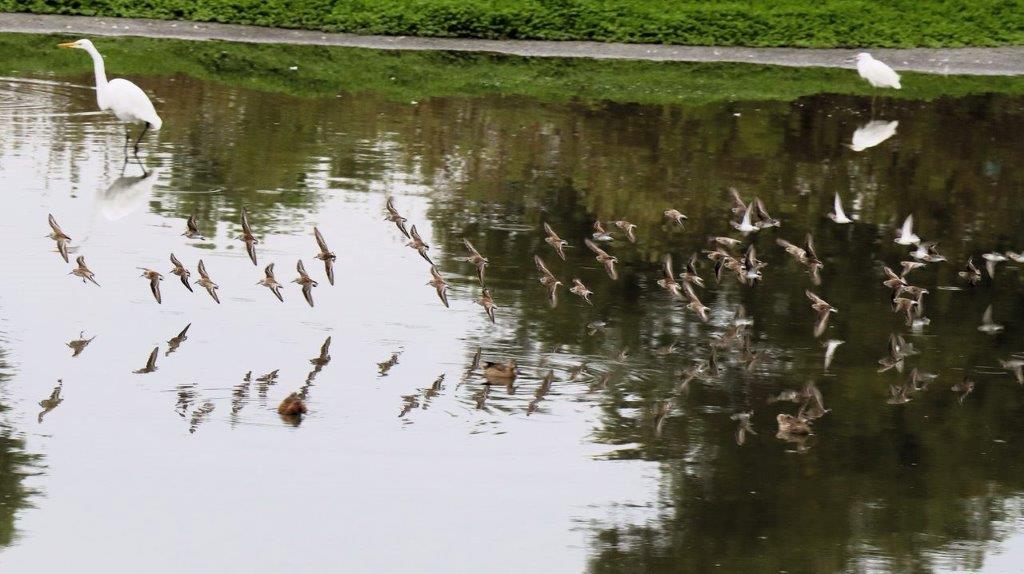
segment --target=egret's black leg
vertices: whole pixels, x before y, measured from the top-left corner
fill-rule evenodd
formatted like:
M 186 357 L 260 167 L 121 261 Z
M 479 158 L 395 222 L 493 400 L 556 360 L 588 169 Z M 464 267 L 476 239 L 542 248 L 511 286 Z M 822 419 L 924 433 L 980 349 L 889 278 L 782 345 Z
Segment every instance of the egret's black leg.
M 146 122 L 141 132 L 135 142 L 134 147 L 134 152 L 137 157 L 139 149 L 139 144 L 141 140 L 150 127 L 150 123 Z

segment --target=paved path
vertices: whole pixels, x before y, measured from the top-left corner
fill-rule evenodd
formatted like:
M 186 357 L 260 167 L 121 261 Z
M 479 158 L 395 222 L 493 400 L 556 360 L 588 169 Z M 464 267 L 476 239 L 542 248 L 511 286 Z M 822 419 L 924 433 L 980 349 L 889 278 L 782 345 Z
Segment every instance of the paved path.
M 382 49 L 492 52 L 533 57 L 574 57 L 662 61 L 711 62 L 742 62 L 802 67 L 854 67 L 849 60 L 857 50 L 843 49 L 753 48 L 704 47 L 565 41 L 495 40 L 373 36 L 210 23 L 93 17 L 0 13 L 0 32 L 44 33 L 70 36 L 125 35 L 193 40 L 219 40 L 239 42 L 324 45 Z M 1024 75 L 1024 46 L 998 48 L 916 49 L 878 49 L 871 52 L 897 69 L 946 74 L 998 75 Z

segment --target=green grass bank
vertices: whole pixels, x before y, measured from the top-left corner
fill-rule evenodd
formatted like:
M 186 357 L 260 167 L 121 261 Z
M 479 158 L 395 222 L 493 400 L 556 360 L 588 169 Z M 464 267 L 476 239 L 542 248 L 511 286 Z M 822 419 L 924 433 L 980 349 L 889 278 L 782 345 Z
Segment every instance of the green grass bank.
M 876 93 L 851 70 L 820 68 L 797 68 L 744 64 L 656 62 L 521 57 L 479 53 L 411 52 L 316 46 L 239 44 L 125 37 L 95 39 L 111 75 L 128 77 L 182 75 L 259 90 L 308 97 L 331 97 L 340 93 L 374 93 L 392 101 L 409 101 L 435 97 L 528 97 L 549 102 L 672 104 L 695 105 L 725 101 L 789 101 L 813 94 L 832 93 L 869 96 Z M 0 76 L 64 77 L 81 76 L 91 84 L 92 61 L 80 52 L 57 49 L 56 44 L 70 37 L 27 34 L 0 34 Z M 925 100 L 982 93 L 1024 94 L 1024 76 L 945 76 L 905 73 L 903 90 L 884 92 L 886 98 Z
M 0 11 L 189 20 L 369 34 L 500 39 L 582 40 L 691 45 L 773 47 L 942 47 L 1024 45 L 1024 0 L 751 0 L 745 1 L 669 0 L 0 0 Z

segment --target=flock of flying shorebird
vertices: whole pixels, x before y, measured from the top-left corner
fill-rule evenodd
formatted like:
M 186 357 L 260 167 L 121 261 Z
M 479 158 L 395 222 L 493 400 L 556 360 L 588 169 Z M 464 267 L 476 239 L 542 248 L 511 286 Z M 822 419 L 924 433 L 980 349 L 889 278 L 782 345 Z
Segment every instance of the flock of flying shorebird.
M 172 252 L 169 257 L 172 267 L 169 272 L 177 276 L 188 291 L 194 292 L 192 284 L 200 285 L 217 304 L 221 303 L 218 293 L 219 286 L 213 281 L 202 259 L 197 264 L 198 279 L 190 283 L 191 272 Z M 334 284 L 333 264 L 337 257 L 329 248 L 319 229 L 314 227 L 313 232 L 319 251 L 313 256 L 323 262 L 328 283 Z M 53 215 L 49 213 L 48 220 L 51 231 L 47 236 L 56 242 L 56 249 L 65 262 L 69 262 L 69 251 L 72 238 L 62 229 Z M 299 417 L 307 411 L 304 399 L 306 387 L 302 391 L 288 395 L 278 407 L 278 413 L 285 417 Z M 237 238 L 244 242 L 248 256 L 254 265 L 258 265 L 256 245 L 260 242 L 253 233 L 248 218 L 247 210 L 243 207 L 241 211 L 242 234 Z M 300 286 L 304 298 L 310 307 L 314 306 L 312 290 L 319 285 L 306 271 L 303 261 L 299 258 L 296 267 L 299 276 L 292 281 Z M 163 274 L 153 269 L 140 267 L 142 277 L 146 279 L 153 297 L 159 305 L 163 298 L 161 288 Z M 282 286 L 275 277 L 273 262 L 264 267 L 264 277 L 256 284 L 266 287 L 279 301 L 283 302 Z M 75 260 L 76 266 L 69 274 L 100 287 L 95 274 L 88 266 L 83 255 L 78 255 Z M 191 239 L 206 240 L 200 233 L 197 218 L 193 215 L 187 219 L 183 236 Z M 59 404 L 61 387 L 60 383 L 53 391 L 54 395 L 40 403 L 44 408 L 44 414 Z M 134 373 L 154 372 L 159 349 L 154 347 L 145 366 Z M 69 344 L 77 356 L 91 340 L 81 337 Z M 174 347 L 186 338 L 189 324 L 171 343 Z M 321 354 L 321 361 L 331 345 L 328 337 Z
M 329 249 L 325 240 L 318 228 L 314 227 L 314 236 L 320 251 L 314 257 L 324 262 L 326 275 L 330 285 L 334 284 L 333 264 L 337 256 Z M 69 246 L 71 239 L 61 228 L 52 214 L 48 214 L 48 221 L 52 232 L 47 236 L 55 241 L 57 250 L 65 262 L 69 261 Z M 255 247 L 259 242 L 253 233 L 248 220 L 247 210 L 243 207 L 241 213 L 242 235 L 237 238 L 245 243 L 247 253 L 254 265 L 258 265 Z M 296 266 L 299 277 L 291 281 L 300 285 L 303 296 L 310 307 L 315 306 L 311 290 L 319 284 L 306 271 L 303 261 L 299 259 Z M 217 304 L 221 304 L 217 291 L 219 287 L 211 278 L 201 258 L 196 266 L 199 277 L 194 283 L 204 288 Z M 264 277 L 257 284 L 268 288 L 279 301 L 283 302 L 282 285 L 276 280 L 273 262 L 264 268 Z M 157 303 L 162 303 L 161 284 L 164 275 L 153 269 L 140 267 L 143 277 L 147 279 L 152 294 Z M 178 277 L 186 289 L 193 293 L 192 283 L 188 282 L 192 272 L 171 252 L 170 259 L 173 268 L 170 272 Z M 83 283 L 87 281 L 99 286 L 94 273 L 88 268 L 83 254 L 76 257 L 76 268 L 69 273 L 82 279 Z M 191 239 L 206 240 L 200 233 L 196 217 L 192 215 L 186 222 L 186 230 L 182 235 Z
M 928 323 L 923 314 L 925 288 L 911 284 L 908 275 L 926 265 L 945 261 L 934 242 L 923 242 L 913 231 L 913 215 L 907 217 L 894 241 L 901 246 L 914 246 L 909 259 L 900 262 L 900 273 L 884 266 L 885 286 L 891 289 L 892 310 L 905 316 L 908 327 Z M 101 108 L 113 111 L 121 121 L 145 125 L 139 140 L 148 128 L 159 129 L 162 124 L 146 94 L 125 79 L 106 82 L 101 57 L 89 40 L 81 40 L 60 45 L 85 50 L 92 56 L 98 78 L 104 79 L 97 87 Z M 754 245 L 732 237 L 718 236 L 709 239 L 714 248 L 702 252 L 714 265 L 714 279 L 720 283 L 726 272 L 732 273 L 740 284 L 750 286 L 759 283 L 765 263 L 758 259 Z M 712 343 L 710 359 L 701 361 L 681 373 L 680 391 L 684 391 L 691 380 L 717 372 L 717 351 L 738 346 L 749 369 L 761 355 L 752 348 L 746 328 L 751 322 L 740 308 L 727 331 Z M 796 414 L 778 414 L 778 437 L 800 444 L 811 432 L 811 424 L 826 413 L 821 394 L 812 383 L 799 392 L 788 391 L 775 398 L 801 404 Z M 706 285 L 697 268 L 699 256 L 694 252 L 682 273 L 676 275 L 670 254 L 663 259 L 663 277 L 656 283 L 704 322 L 708 322 L 710 309 L 702 303 L 697 291 Z M 746 203 L 734 189 L 731 226 L 744 236 L 781 225 L 758 197 Z M 429 247 L 413 224 L 409 230 L 391 198 L 386 200 L 387 221 L 392 221 L 430 266 L 430 282 L 444 306 L 448 307 L 448 284 L 428 255 Z M 891 67 L 863 52 L 857 55 L 857 73 L 875 88 L 901 89 L 900 76 Z M 618 280 L 617 259 L 604 248 L 616 238 L 600 221 L 595 221 L 592 235 L 582 241 L 612 280 Z M 813 237 L 808 233 L 801 246 L 779 238 L 775 242 L 807 270 L 813 286 L 819 286 L 822 263 L 815 251 Z M 485 270 L 490 261 L 464 238 L 468 255 L 460 259 L 473 265 L 483 290 L 477 300 L 492 323 L 496 322 L 494 297 L 485 282 Z M 306 412 L 304 398 L 312 377 L 330 359 L 328 337 L 302 392 L 289 394 L 277 409 L 285 417 L 298 417 Z M 916 351 L 900 336 L 891 336 L 888 355 L 880 361 L 882 371 L 893 369 L 902 372 L 904 359 Z M 914 370 L 909 383 L 890 386 L 888 403 L 902 404 L 927 386 L 928 377 Z M 838 310 L 809 288 L 805 292 L 815 316 L 814 335 L 819 338 L 827 328 L 829 317 Z M 482 372 L 487 382 L 512 382 L 520 372 L 514 359 L 501 363 L 484 363 Z M 551 306 L 558 305 L 558 289 L 563 285 L 539 254 L 533 257 Z M 298 277 L 294 279 L 310 307 L 314 306 L 313 289 L 318 286 L 299 258 L 296 267 Z M 328 281 L 334 285 L 333 264 L 336 258 L 317 227 L 313 231 Z M 244 207 L 241 211 L 241 236 L 252 264 L 257 265 L 256 240 Z M 61 257 L 68 263 L 70 238 L 50 214 L 50 234 Z M 197 261 L 198 280 L 194 280 L 220 305 L 218 287 L 202 260 Z M 1024 262 L 1024 255 L 1012 252 L 982 254 L 988 274 L 994 278 L 997 264 L 1009 260 Z M 545 221 L 545 241 L 564 262 L 569 244 Z M 157 303 L 162 303 L 162 272 L 149 268 L 140 268 Z M 285 301 L 271 262 L 257 284 L 267 288 L 278 301 Z M 171 252 L 172 273 L 192 293 L 191 271 Z M 71 275 L 100 286 L 83 255 L 79 255 Z M 844 210 L 838 193 L 828 218 L 840 226 L 854 223 Z M 983 277 L 971 256 L 958 277 L 975 286 Z M 592 292 L 579 277 L 572 277 L 569 292 L 591 305 Z M 750 413 L 739 413 L 733 417 L 738 422 L 737 443 L 753 431 Z M 624 220 L 610 222 L 632 243 L 637 243 L 636 225 Z M 673 407 L 671 398 L 659 403 L 654 410 L 657 432 Z M 991 305 L 984 314 L 979 331 L 997 333 L 1004 327 L 994 322 Z M 1024 360 L 1011 359 L 1002 363 L 1024 385 Z M 187 220 L 184 237 L 203 240 L 194 215 Z M 59 383 L 49 398 L 40 403 L 46 413 L 61 402 Z M 973 390 L 975 384 L 966 378 L 952 387 L 962 399 Z M 663 217 L 682 226 L 688 217 L 676 209 L 667 209 Z M 537 401 L 551 388 L 554 372 L 549 370 L 537 391 Z M 830 340 L 825 343 L 825 369 L 842 341 Z M 214 408 L 207 402 L 194 412 L 192 428 Z M 136 373 L 153 372 L 159 348 L 152 351 L 146 366 Z M 76 355 L 92 340 L 83 338 L 69 343 Z M 171 342 L 169 353 L 187 337 L 188 325 Z M 382 375 L 398 361 L 394 356 L 380 365 Z M 266 382 L 276 378 L 276 371 L 256 380 Z M 603 328 L 599 321 L 587 326 L 590 332 Z M 469 372 L 479 368 L 479 349 Z M 443 374 L 426 393 L 438 390 Z
M 926 288 L 910 283 L 909 274 L 925 266 L 946 261 L 933 242 L 924 241 L 914 233 L 912 214 L 905 219 L 893 242 L 911 248 L 908 259 L 900 262 L 900 272 L 884 265 L 884 285 L 891 290 L 892 311 L 904 316 L 908 327 L 920 326 L 929 322 L 923 313 Z M 709 237 L 710 248 L 702 253 L 713 265 L 714 280 L 719 283 L 729 273 L 743 286 L 757 285 L 767 264 L 759 259 L 753 242 L 743 247 L 744 240 L 724 235 Z M 691 380 L 713 376 L 719 370 L 718 351 L 739 349 L 741 361 L 751 368 L 761 359 L 746 329 L 752 323 L 741 307 L 725 332 L 712 341 L 710 358 L 696 363 L 680 373 L 679 391 L 685 393 Z M 796 414 L 777 414 L 778 437 L 801 446 L 812 431 L 813 422 L 827 413 L 821 393 L 812 383 L 799 392 L 789 390 L 772 399 L 799 403 Z M 698 270 L 699 254 L 693 253 L 682 272 L 676 275 L 671 254 L 665 256 L 657 285 L 679 301 L 702 322 L 708 322 L 710 308 L 703 304 L 696 290 L 706 286 Z M 746 202 L 734 188 L 731 193 L 731 226 L 744 237 L 783 224 L 771 215 L 760 197 Z M 449 307 L 448 284 L 428 254 L 430 248 L 413 225 L 409 227 L 390 196 L 385 202 L 386 218 L 408 239 L 407 246 L 417 251 L 430 265 L 430 282 L 444 307 Z M 593 233 L 582 241 L 611 280 L 618 280 L 617 258 L 605 249 L 618 238 L 599 220 L 593 223 Z M 806 271 L 813 286 L 820 286 L 822 263 L 815 250 L 813 236 L 808 233 L 800 246 L 779 237 L 774 241 Z M 492 324 L 496 321 L 494 296 L 486 285 L 485 271 L 490 261 L 467 239 L 462 239 L 468 255 L 457 259 L 474 265 L 482 291 L 477 301 Z M 902 373 L 904 360 L 917 351 L 902 336 L 892 335 L 887 354 L 880 362 L 880 372 L 892 369 Z M 486 384 L 511 384 L 520 373 L 515 358 L 504 362 L 486 362 L 481 366 Z M 908 403 L 914 394 L 925 389 L 931 377 L 914 369 L 907 384 L 889 386 L 889 404 Z M 813 332 L 816 339 L 825 332 L 830 316 L 838 310 L 809 288 L 805 292 L 815 317 Z M 557 306 L 559 288 L 563 285 L 538 253 L 533 258 L 550 305 Z M 317 226 L 312 229 L 319 252 L 313 256 L 323 262 L 328 283 L 334 285 L 334 255 Z M 284 417 L 298 417 L 307 411 L 304 401 L 310 378 L 302 391 L 288 395 L 277 408 Z M 241 240 L 253 265 L 258 265 L 256 246 L 259 242 L 249 224 L 247 210 L 241 209 Z M 998 263 L 1010 260 L 1024 263 L 1024 254 L 1009 251 L 983 253 L 987 274 L 994 279 Z M 544 240 L 562 261 L 566 260 L 565 249 L 571 245 L 548 223 L 543 222 Z M 68 263 L 70 238 L 51 214 L 48 219 L 57 252 Z M 318 285 L 298 259 L 296 267 L 299 276 L 292 281 L 300 286 L 305 301 L 313 307 L 312 289 Z M 194 280 L 219 304 L 218 288 L 202 260 L 197 261 L 198 280 Z M 161 285 L 164 276 L 157 270 L 139 267 L 157 304 L 162 302 Z M 285 301 L 271 262 L 264 269 L 264 277 L 256 285 L 267 287 L 276 299 Z M 981 283 L 983 275 L 971 256 L 957 276 L 971 286 Z M 191 271 L 171 252 L 172 272 L 191 293 Z M 839 225 L 853 224 L 837 192 L 829 219 Z M 592 292 L 579 277 L 573 277 L 568 291 L 590 305 Z M 637 243 L 636 225 L 624 219 L 608 222 L 632 243 Z M 658 431 L 674 405 L 674 397 L 657 403 L 653 413 Z M 753 432 L 750 412 L 733 415 L 738 422 L 737 443 Z M 81 254 L 71 275 L 100 286 Z M 1001 364 L 1024 385 L 1024 360 L 1011 359 Z M 994 322 L 991 305 L 983 315 L 980 331 L 992 334 L 1004 328 Z M 195 215 L 187 219 L 183 236 L 203 241 Z M 664 219 L 683 227 L 688 218 L 676 208 L 663 211 Z M 826 370 L 842 341 L 831 340 L 824 342 Z M 962 401 L 975 387 L 967 378 L 952 387 Z M 555 377 L 549 369 L 537 391 L 547 393 Z M 320 368 L 329 360 L 329 337 L 316 360 Z M 158 349 L 153 350 L 145 367 L 136 373 L 154 371 Z M 394 357 L 381 365 L 382 374 L 398 360 Z M 479 351 L 469 372 L 481 367 Z M 187 326 L 176 339 L 186 339 Z M 674 351 L 674 344 L 663 351 L 666 355 Z M 90 339 L 78 341 L 83 349 Z M 55 390 L 59 404 L 60 384 Z M 602 328 L 597 323 L 589 331 Z
M 886 265 L 884 285 L 891 289 L 892 310 L 903 315 L 909 327 L 928 323 L 923 311 L 926 288 L 911 284 L 908 276 L 919 267 L 947 260 L 937 250 L 937 243 L 923 241 L 913 232 L 913 215 L 907 216 L 894 242 L 913 249 L 908 260 L 900 261 L 900 273 Z M 741 285 L 755 286 L 761 279 L 764 266 L 752 243 L 743 248 L 744 240 L 722 235 L 709 238 L 713 248 L 702 251 L 713 264 L 717 283 L 729 271 Z M 757 362 L 761 354 L 753 349 L 746 328 L 751 322 L 740 308 L 727 331 L 712 343 L 710 359 L 698 362 L 681 373 L 680 391 L 684 392 L 692 379 L 709 376 L 718 370 L 717 351 L 738 346 L 748 369 Z M 703 304 L 696 290 L 706 286 L 697 269 L 699 254 L 692 254 L 682 273 L 675 274 L 671 254 L 664 257 L 661 277 L 656 283 L 703 322 L 709 322 L 709 307 Z M 827 413 L 820 393 L 812 383 L 799 392 L 784 392 L 775 399 L 799 403 L 797 414 L 777 414 L 778 437 L 800 445 L 812 431 L 811 423 Z M 764 229 L 781 227 L 781 222 L 771 216 L 760 197 L 748 202 L 732 189 L 732 227 L 745 237 Z M 394 223 L 412 247 L 430 264 L 430 282 L 442 303 L 448 308 L 448 284 L 428 254 L 429 247 L 413 224 L 409 229 L 391 197 L 386 199 L 386 220 Z M 600 220 L 594 222 L 592 235 L 582 241 L 612 280 L 618 280 L 617 259 L 604 248 L 616 239 Z M 901 88 L 899 75 L 885 64 L 864 53 L 857 55 L 858 74 L 876 88 Z M 485 270 L 490 261 L 467 239 L 463 239 L 468 255 L 460 259 L 473 265 L 483 291 L 477 300 L 491 323 L 496 323 L 496 303 L 485 281 Z M 806 270 L 814 286 L 819 286 L 822 261 L 818 258 L 811 234 L 807 234 L 801 246 L 779 238 L 775 241 Z M 882 371 L 893 369 L 902 372 L 904 359 L 916 351 L 900 336 L 891 336 L 888 355 L 879 361 Z M 909 383 L 890 386 L 888 403 L 899 404 L 910 401 L 913 394 L 926 388 L 928 377 L 914 369 Z M 809 288 L 805 292 L 815 316 L 814 335 L 818 338 L 825 332 L 830 316 L 838 310 Z M 482 373 L 487 383 L 512 383 L 520 372 L 514 359 L 503 363 L 485 362 Z M 550 305 L 558 305 L 558 291 L 563 284 L 538 254 L 533 257 Z M 285 417 L 298 417 L 307 411 L 304 401 L 310 378 L 302 391 L 288 395 L 277 409 Z M 323 262 L 328 281 L 334 285 L 333 263 L 337 259 L 317 227 L 312 230 L 320 251 L 313 257 Z M 318 286 L 299 258 L 295 280 L 309 306 L 314 306 L 313 289 Z M 253 264 L 257 266 L 256 239 L 243 206 L 241 213 L 242 240 Z M 58 253 L 68 263 L 70 238 L 50 214 L 48 220 Z M 564 262 L 568 244 L 549 223 L 543 222 L 545 241 Z M 1009 260 L 1024 262 L 1024 255 L 1013 252 L 982 254 L 988 274 L 994 278 L 997 264 Z M 201 259 L 196 268 L 199 277 L 195 282 L 219 304 L 218 287 Z M 285 300 L 271 262 L 264 269 L 264 277 L 257 284 L 267 288 L 281 303 Z M 157 303 L 162 303 L 162 272 L 149 268 L 140 268 Z M 958 276 L 972 286 L 982 281 L 982 273 L 971 256 Z M 191 293 L 191 271 L 171 252 L 172 272 Z M 100 286 L 83 255 L 79 255 L 71 275 Z M 591 305 L 592 292 L 579 277 L 572 277 L 569 292 Z M 738 424 L 737 443 L 753 432 L 750 412 L 733 415 Z M 837 192 L 829 219 L 840 225 L 851 224 Z M 672 397 L 659 403 L 653 410 L 658 433 L 673 404 Z M 637 243 L 636 225 L 623 219 L 611 222 L 631 243 Z M 1024 360 L 1011 359 L 1001 364 L 1024 385 Z M 1004 327 L 994 322 L 991 305 L 984 314 L 979 331 L 997 333 Z M 204 240 L 194 215 L 186 221 L 185 238 Z M 46 413 L 60 403 L 60 383 L 49 398 L 40 403 Z M 962 399 L 973 390 L 975 384 L 966 378 L 952 387 Z M 549 369 L 536 393 L 539 401 L 550 388 L 555 376 Z M 688 217 L 676 209 L 667 209 L 663 217 L 682 226 Z M 827 369 L 841 340 L 826 341 L 825 364 Z M 328 361 L 329 337 L 316 361 L 320 368 Z M 154 349 L 145 367 L 135 372 L 152 372 L 159 349 Z M 213 408 L 209 402 L 195 412 L 193 426 Z M 77 355 L 91 339 L 82 338 L 69 344 Z M 382 374 L 398 360 L 395 355 L 380 366 Z M 479 368 L 479 350 L 469 371 Z M 588 331 L 599 330 L 601 323 L 588 324 Z M 83 41 L 66 46 L 92 48 Z M 186 339 L 187 327 L 173 341 Z M 435 394 L 443 376 L 432 387 Z
M 907 326 L 919 327 L 930 322 L 924 315 L 924 298 L 930 290 L 912 283 L 910 275 L 922 267 L 947 261 L 939 251 L 937 242 L 925 241 L 914 233 L 913 215 L 908 215 L 892 241 L 910 249 L 907 259 L 899 262 L 899 272 L 883 265 L 884 286 L 889 288 L 892 311 L 905 317 Z M 711 247 L 701 252 L 713 265 L 713 278 L 719 284 L 729 274 L 743 286 L 757 285 L 767 264 L 760 260 L 753 243 L 724 235 L 707 238 Z M 726 331 L 711 341 L 710 358 L 698 361 L 680 373 L 679 392 L 685 393 L 691 380 L 713 376 L 720 370 L 718 352 L 737 349 L 742 363 L 750 370 L 763 356 L 753 348 L 747 327 L 753 323 L 741 306 Z M 778 428 L 777 437 L 803 448 L 815 420 L 828 413 L 821 393 L 812 382 L 799 391 L 784 391 L 769 401 L 789 401 L 799 405 L 795 414 L 779 413 L 776 418 Z M 709 307 L 703 304 L 697 291 L 706 285 L 698 270 L 699 253 L 693 253 L 682 272 L 676 275 L 671 254 L 664 257 L 658 286 L 680 302 L 702 322 L 709 322 Z M 582 241 L 612 280 L 618 280 L 617 259 L 604 246 L 614 244 L 616 228 L 630 243 L 637 243 L 636 225 L 623 219 L 606 223 L 599 220 L 593 223 L 593 233 Z M 732 188 L 730 210 L 734 217 L 729 224 L 745 238 L 759 231 L 781 227 L 781 221 L 771 216 L 764 202 L 756 197 L 748 203 Z M 386 201 L 387 216 L 409 240 L 408 246 L 414 248 L 430 264 L 431 282 L 443 304 L 448 307 L 448 285 L 426 252 L 429 248 L 414 226 L 406 230 L 406 220 L 396 208 L 392 199 Z M 815 249 L 813 236 L 808 233 L 800 245 L 777 237 L 775 243 L 805 269 L 813 288 L 821 285 L 820 271 L 824 266 Z M 490 261 L 467 240 L 462 240 L 469 255 L 458 259 L 473 264 L 483 291 L 476 302 L 482 306 L 490 322 L 495 322 L 495 300 L 485 281 L 485 270 Z M 908 403 L 914 394 L 923 391 L 936 376 L 913 369 L 906 384 L 889 385 L 888 404 Z M 887 355 L 879 360 L 879 372 L 894 370 L 902 374 L 906 358 L 917 352 L 902 335 L 890 335 Z M 831 315 L 839 310 L 810 288 L 804 291 L 815 318 L 813 332 L 816 339 L 823 336 Z M 484 362 L 482 373 L 488 384 L 511 384 L 521 372 L 514 358 L 505 362 Z M 551 307 L 557 306 L 559 287 L 563 285 L 538 253 L 534 255 L 534 262 Z M 1010 260 L 1024 263 L 1024 254 L 1009 251 L 982 253 L 988 275 L 994 279 L 998 263 Z M 565 249 L 570 246 L 549 223 L 543 222 L 544 240 L 561 260 L 566 261 Z M 984 276 L 971 256 L 957 276 L 971 287 L 980 283 Z M 750 411 L 732 416 L 737 422 L 736 441 L 742 444 L 748 434 L 754 434 Z M 838 193 L 834 197 L 833 210 L 825 216 L 839 226 L 852 224 Z M 670 398 L 659 402 L 652 411 L 658 434 L 676 399 Z M 572 277 L 569 292 L 591 305 L 592 291 L 577 277 Z M 979 331 L 989 334 L 999 333 L 1004 327 L 994 322 L 991 305 L 984 313 Z M 1024 361 L 1010 358 L 1001 365 L 1024 385 Z M 951 386 L 961 402 L 974 390 L 974 382 L 967 378 Z M 826 371 L 843 341 L 832 339 L 824 342 Z M 676 208 L 663 211 L 665 219 L 682 227 L 688 218 Z M 549 369 L 537 390 L 538 400 L 550 389 L 555 375 Z M 674 351 L 674 344 L 655 353 L 668 355 Z M 479 367 L 479 351 L 469 371 Z M 414 404 L 409 396 L 403 414 Z

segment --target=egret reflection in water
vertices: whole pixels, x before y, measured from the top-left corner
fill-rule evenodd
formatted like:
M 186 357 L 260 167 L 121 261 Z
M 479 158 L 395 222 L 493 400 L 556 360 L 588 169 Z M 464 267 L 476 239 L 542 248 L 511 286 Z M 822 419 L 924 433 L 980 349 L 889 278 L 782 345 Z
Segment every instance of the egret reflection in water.
M 142 175 L 117 177 L 99 196 L 98 201 L 102 213 L 107 221 L 117 221 L 135 212 L 145 205 L 152 193 L 153 189 L 159 178 L 160 168 L 154 168 Z
M 859 152 L 878 145 L 895 135 L 899 122 L 894 121 L 872 120 L 856 129 L 852 137 L 851 143 L 849 147 L 854 151 Z

